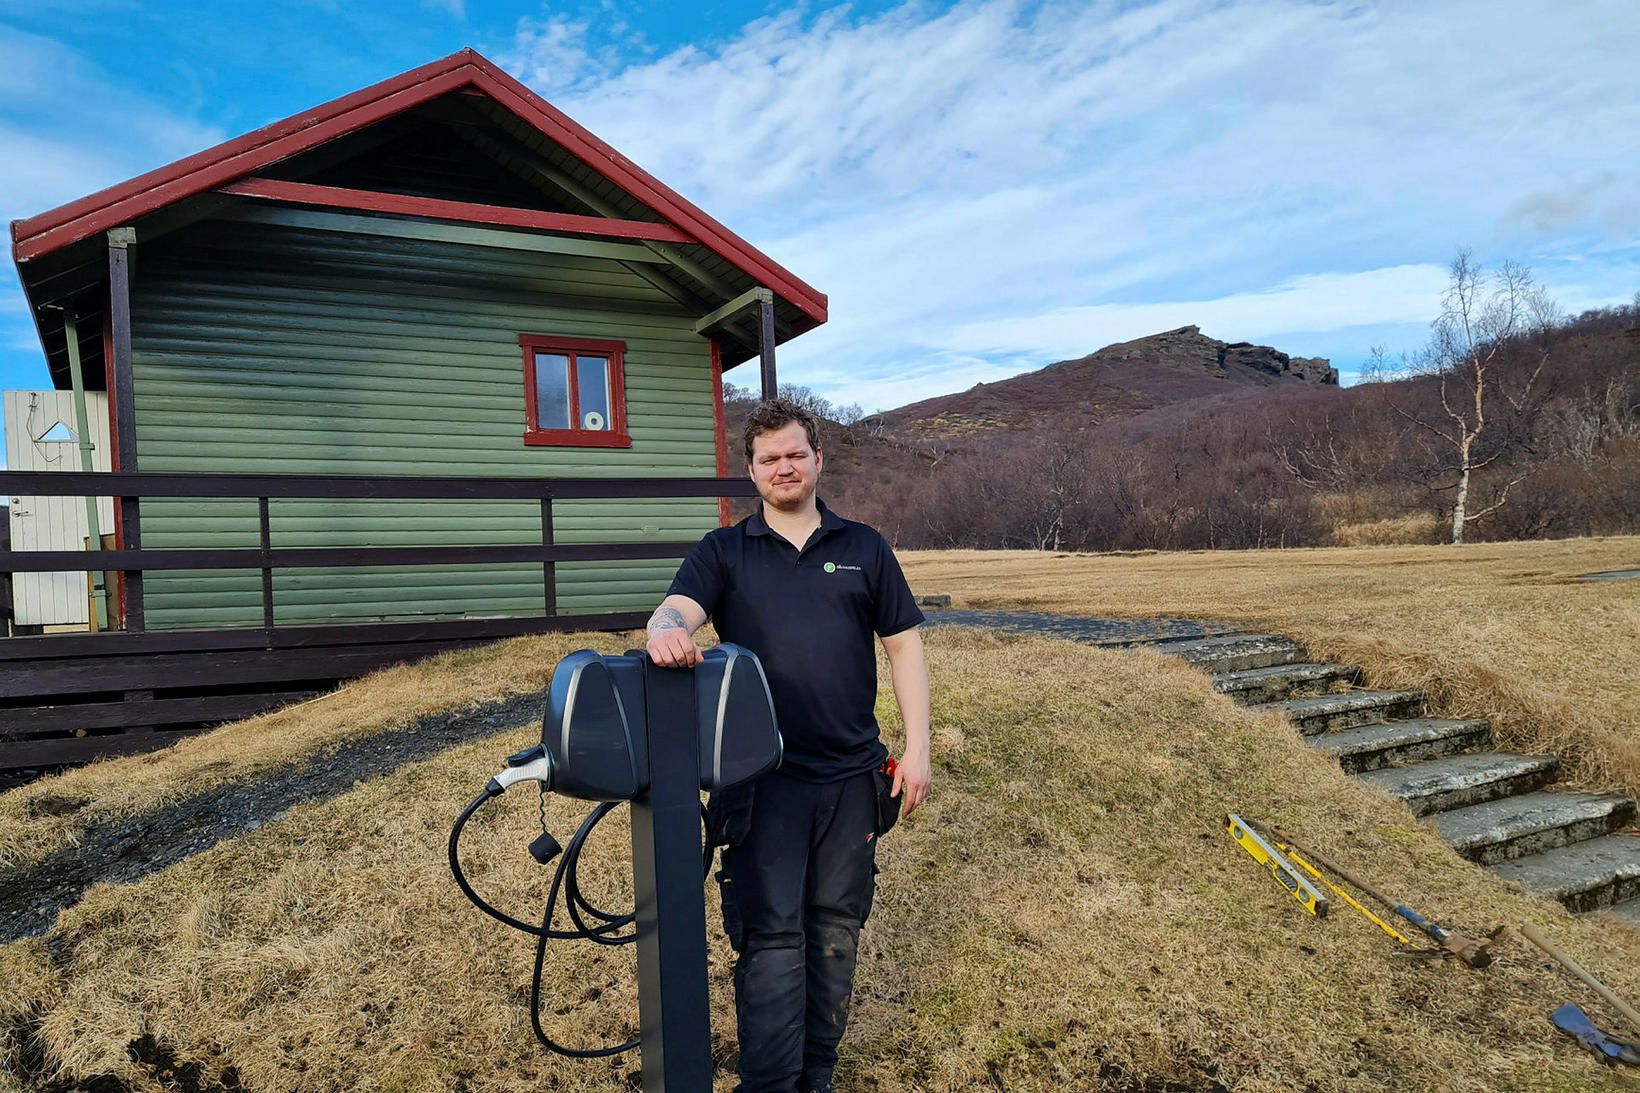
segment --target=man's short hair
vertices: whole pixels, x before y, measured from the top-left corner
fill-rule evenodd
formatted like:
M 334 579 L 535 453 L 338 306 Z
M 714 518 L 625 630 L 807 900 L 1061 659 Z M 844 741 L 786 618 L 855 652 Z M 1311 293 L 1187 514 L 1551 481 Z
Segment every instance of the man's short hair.
M 820 437 L 817 417 L 794 401 L 784 398 L 775 398 L 762 401 L 752 411 L 746 422 L 743 434 L 745 456 L 749 465 L 753 459 L 753 440 L 759 435 L 780 430 L 794 422 L 802 423 L 811 448 L 818 452 L 820 448 Z

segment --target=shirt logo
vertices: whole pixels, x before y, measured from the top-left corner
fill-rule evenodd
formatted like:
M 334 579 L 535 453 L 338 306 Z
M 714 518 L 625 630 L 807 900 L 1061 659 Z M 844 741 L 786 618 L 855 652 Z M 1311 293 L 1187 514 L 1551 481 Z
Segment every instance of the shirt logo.
M 828 574 L 833 573 L 839 570 L 852 571 L 860 571 L 862 567 L 851 565 L 842 565 L 832 562 L 825 562 L 822 569 Z

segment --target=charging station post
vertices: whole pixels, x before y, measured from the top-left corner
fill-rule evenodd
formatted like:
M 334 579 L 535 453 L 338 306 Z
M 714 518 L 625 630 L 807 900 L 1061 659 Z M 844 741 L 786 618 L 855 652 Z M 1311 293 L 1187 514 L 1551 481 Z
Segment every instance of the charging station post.
M 644 1093 L 684 1093 L 712 1088 L 705 911 L 700 872 L 700 761 L 696 717 L 695 671 L 644 663 L 644 689 L 648 732 L 649 792 L 633 800 L 631 819 L 638 959 L 641 1055 Z

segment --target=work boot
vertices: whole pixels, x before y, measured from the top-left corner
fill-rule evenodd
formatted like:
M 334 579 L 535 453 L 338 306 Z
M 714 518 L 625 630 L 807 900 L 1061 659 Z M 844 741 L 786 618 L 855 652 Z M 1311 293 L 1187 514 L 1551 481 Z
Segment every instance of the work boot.
M 828 1072 L 822 1075 L 812 1076 L 806 1073 L 798 1084 L 799 1093 L 834 1093 L 834 1087 L 831 1074 Z

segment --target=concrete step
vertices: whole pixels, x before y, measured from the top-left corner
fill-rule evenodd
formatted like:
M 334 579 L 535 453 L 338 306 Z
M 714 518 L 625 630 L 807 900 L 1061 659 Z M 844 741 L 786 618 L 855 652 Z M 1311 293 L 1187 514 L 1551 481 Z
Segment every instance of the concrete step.
M 1640 897 L 1640 832 L 1626 831 L 1506 861 L 1492 867 L 1500 876 L 1518 883 L 1529 890 L 1553 896 L 1575 912 L 1584 912 L 1609 907 Z
M 1305 659 L 1303 648 L 1291 639 L 1273 635 L 1245 634 L 1231 634 L 1206 638 L 1166 643 L 1157 647 L 1158 651 L 1177 657 L 1209 673 L 1222 673 L 1298 662 Z
M 1261 704 L 1253 708 L 1279 710 L 1305 735 L 1315 735 L 1325 732 L 1422 715 L 1426 696 L 1420 691 L 1385 691 L 1361 690 Z
M 1418 815 L 1425 815 L 1537 790 L 1553 781 L 1559 772 L 1559 759 L 1553 756 L 1529 756 L 1506 752 L 1484 752 L 1448 756 L 1359 774 L 1361 781 L 1400 799 Z
M 1214 674 L 1213 681 L 1214 688 L 1245 704 L 1262 703 L 1289 698 L 1300 692 L 1312 694 L 1324 692 L 1337 684 L 1353 684 L 1359 681 L 1362 672 L 1358 666 L 1322 663 L 1295 663 Z
M 1466 857 L 1482 864 L 1493 864 L 1565 846 L 1612 833 L 1633 822 L 1637 813 L 1635 802 L 1627 797 L 1581 792 L 1558 792 L 1552 790 L 1522 794 L 1438 813 L 1432 824 L 1445 840 Z
M 1381 769 L 1392 764 L 1444 757 L 1488 744 L 1491 738 L 1490 724 L 1484 720 L 1421 718 L 1364 725 L 1313 736 L 1309 741 L 1314 748 L 1334 754 L 1345 771 L 1352 774 Z

